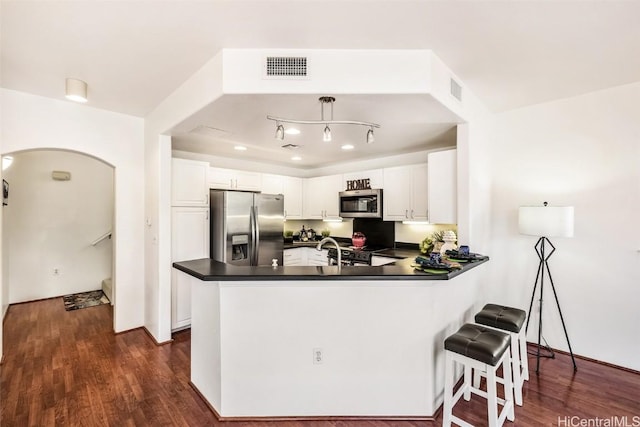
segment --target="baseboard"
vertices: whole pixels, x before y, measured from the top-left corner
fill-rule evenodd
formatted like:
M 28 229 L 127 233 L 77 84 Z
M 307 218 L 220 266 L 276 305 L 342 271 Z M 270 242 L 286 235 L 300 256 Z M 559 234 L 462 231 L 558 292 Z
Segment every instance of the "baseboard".
M 211 404 L 207 400 L 193 383 L 189 380 L 189 384 L 197 394 L 203 401 L 214 415 L 218 421 L 224 422 L 225 421 L 271 422 L 294 421 L 383 421 L 435 421 L 435 416 L 261 416 L 225 417 L 221 416 Z
M 169 344 L 173 342 L 173 339 L 170 339 L 166 341 L 160 342 L 159 343 L 146 327 L 142 327 L 142 328 L 145 332 L 152 340 L 155 344 L 157 346 L 161 346 Z
M 595 359 L 573 353 L 574 358 L 590 362 L 620 370 L 633 374 L 640 375 L 640 371 L 603 361 Z M 548 347 L 553 351 L 570 357 L 571 353 L 566 351 Z M 537 343 L 527 342 L 527 346 L 537 347 L 538 345 Z M 545 348 L 542 345 L 541 348 Z
M 62 295 L 58 296 L 43 298 L 33 300 L 18 302 L 13 303 L 9 304 L 9 306 L 27 304 L 37 302 L 61 298 L 64 296 Z

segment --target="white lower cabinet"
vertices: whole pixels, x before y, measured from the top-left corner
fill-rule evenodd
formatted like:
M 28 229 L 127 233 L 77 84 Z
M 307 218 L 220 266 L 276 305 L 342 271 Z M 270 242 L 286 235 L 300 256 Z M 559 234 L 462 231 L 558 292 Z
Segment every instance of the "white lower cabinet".
M 296 248 L 288 249 L 284 250 L 283 259 L 283 266 L 301 266 L 306 265 L 306 253 L 305 248 Z
M 172 207 L 172 262 L 203 258 L 209 258 L 209 208 L 183 207 Z M 172 310 L 171 329 L 175 330 L 191 326 L 191 293 L 188 276 L 180 271 L 173 269 L 172 276 Z
M 307 264 L 305 265 L 312 266 L 328 266 L 328 249 L 323 249 L 320 251 L 313 247 L 308 248 L 304 248 L 307 250 Z
M 283 263 L 284 266 L 328 266 L 328 250 L 326 249 L 319 251 L 314 247 L 301 247 L 284 250 Z
M 394 263 L 400 259 L 387 257 L 373 255 L 371 258 L 371 265 L 374 266 L 380 266 Z
M 174 268 L 172 270 L 172 314 L 171 325 L 172 331 L 189 327 L 191 324 L 191 284 L 190 286 L 191 277 L 185 273 Z

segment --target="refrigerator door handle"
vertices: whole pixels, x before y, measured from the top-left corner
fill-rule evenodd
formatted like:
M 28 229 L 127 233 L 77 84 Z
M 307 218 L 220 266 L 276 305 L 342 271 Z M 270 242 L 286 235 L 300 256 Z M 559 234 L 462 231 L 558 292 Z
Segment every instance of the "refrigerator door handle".
M 254 208 L 252 205 L 250 208 L 250 234 L 249 257 L 249 263 L 251 266 L 255 265 L 255 246 L 256 238 L 255 219 L 255 215 Z
M 258 206 L 254 206 L 253 211 L 255 235 L 254 242 L 254 253 L 255 259 L 253 265 L 258 265 L 259 257 L 259 248 L 260 236 L 259 217 Z

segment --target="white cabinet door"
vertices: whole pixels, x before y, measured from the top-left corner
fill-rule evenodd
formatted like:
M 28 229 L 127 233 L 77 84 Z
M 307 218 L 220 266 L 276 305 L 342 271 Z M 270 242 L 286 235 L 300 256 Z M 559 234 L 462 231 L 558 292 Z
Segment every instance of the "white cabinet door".
M 172 270 L 172 312 L 171 327 L 172 331 L 183 329 L 189 327 L 191 323 L 191 277 L 185 273 L 174 268 Z
M 427 178 L 427 173 L 428 169 L 426 164 L 418 164 L 412 165 L 384 169 L 384 180 L 385 184 L 383 196 L 383 213 L 384 220 L 397 221 L 427 221 L 428 217 Z
M 210 188 L 217 189 L 232 189 L 233 179 L 233 171 L 229 169 L 210 167 L 208 175 L 208 183 Z
M 285 219 L 303 219 L 303 182 L 302 178 L 292 177 L 283 177 L 283 193 L 285 198 L 284 201 Z
M 411 174 L 412 188 L 410 216 L 410 220 L 419 221 L 428 221 L 429 208 L 428 201 L 428 164 L 420 164 L 411 166 Z
M 209 166 L 207 162 L 173 158 L 172 161 L 172 195 L 171 193 L 172 206 L 208 206 L 208 199 L 209 193 L 207 183 L 207 175 Z
M 384 168 L 383 217 L 384 221 L 397 221 L 410 220 L 409 215 L 411 207 L 411 201 L 412 193 L 411 180 L 412 176 L 410 167 L 404 166 L 402 167 Z
M 318 177 L 314 178 L 308 178 L 303 181 L 303 219 L 322 219 L 324 215 L 324 204 L 322 199 L 325 197 L 325 190 L 323 187 L 323 177 Z
M 428 179 L 429 221 L 432 223 L 447 224 L 453 224 L 457 223 L 457 149 L 430 153 L 428 155 Z
M 283 266 L 302 266 L 307 265 L 306 253 L 305 248 L 296 248 L 288 249 L 284 250 L 283 255 Z
M 172 262 L 209 257 L 209 208 L 175 207 L 172 210 Z M 190 309 L 191 303 L 191 294 L 189 276 L 173 268 L 172 279 L 172 330 L 188 327 L 190 323 L 191 313 Z
M 323 249 L 319 251 L 314 247 L 308 247 L 303 249 L 305 249 L 307 253 L 307 264 L 305 265 L 312 266 L 328 266 L 328 249 Z
M 261 192 L 267 194 L 284 194 L 284 181 L 285 177 L 280 175 L 266 174 L 262 174 Z
M 303 219 L 318 219 L 339 218 L 339 195 L 342 185 L 342 175 L 330 175 L 320 177 L 308 178 L 304 180 L 303 187 Z
M 262 175 L 259 173 L 214 167 L 210 167 L 208 173 L 208 184 L 210 188 L 252 191 L 261 191 L 261 187 Z
M 373 255 L 371 258 L 371 265 L 374 266 L 380 266 L 390 264 L 400 260 L 399 259 L 387 257 L 377 256 Z
M 235 187 L 233 188 L 237 190 L 252 191 L 260 191 L 261 189 L 262 174 L 254 172 L 238 171 L 234 171 Z

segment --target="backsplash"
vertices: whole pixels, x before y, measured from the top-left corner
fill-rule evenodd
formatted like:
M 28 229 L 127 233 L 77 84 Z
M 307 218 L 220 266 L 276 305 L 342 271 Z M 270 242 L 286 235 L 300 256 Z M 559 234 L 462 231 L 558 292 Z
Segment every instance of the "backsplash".
M 353 235 L 352 220 L 345 220 L 342 222 L 324 222 L 321 220 L 287 220 L 284 224 L 284 230 L 291 230 L 296 234 L 301 230 L 303 225 L 307 229 L 312 228 L 319 235 L 323 230 L 328 229 L 333 237 L 340 237 L 349 238 Z
M 414 243 L 420 243 L 427 237 L 431 236 L 436 231 L 452 230 L 457 233 L 457 224 L 404 224 L 401 222 L 395 222 L 395 238 L 397 242 Z
M 453 230 L 457 235 L 457 224 L 402 224 L 402 222 L 394 222 L 395 240 L 397 242 L 412 243 L 416 244 L 421 242 L 435 231 Z M 346 219 L 342 222 L 324 222 L 320 220 L 287 220 L 284 224 L 284 230 L 291 230 L 295 233 L 299 232 L 304 224 L 306 230 L 311 228 L 319 234 L 326 229 L 330 230 L 331 236 L 336 237 L 350 238 L 354 232 L 352 219 Z

